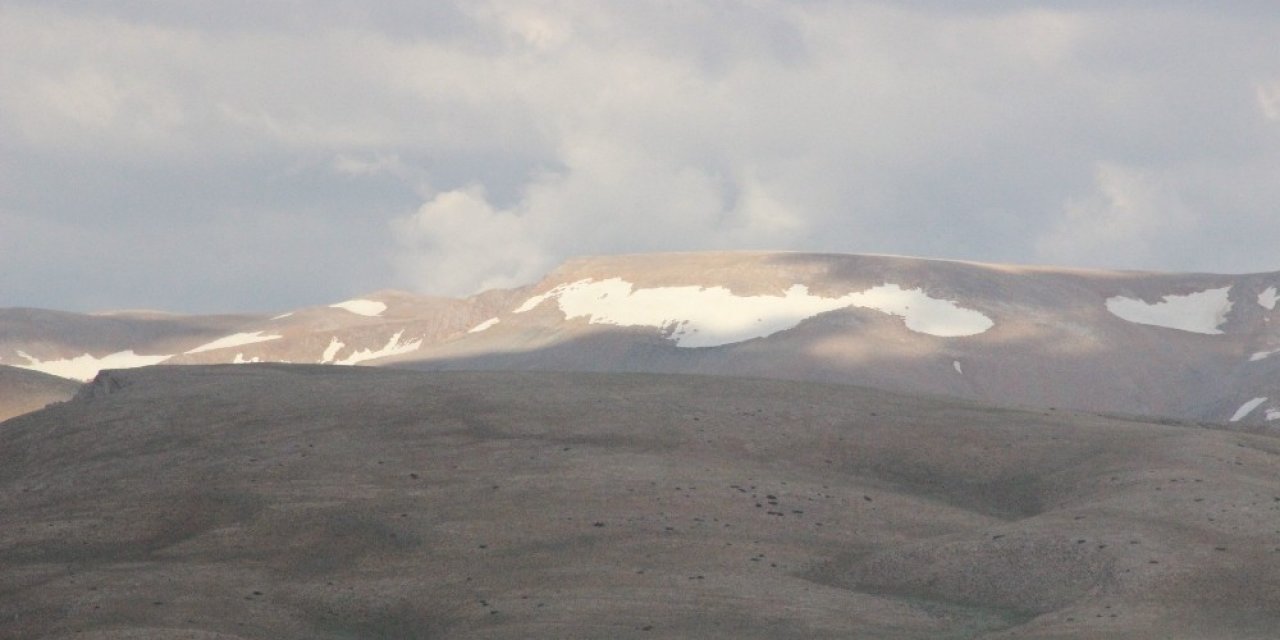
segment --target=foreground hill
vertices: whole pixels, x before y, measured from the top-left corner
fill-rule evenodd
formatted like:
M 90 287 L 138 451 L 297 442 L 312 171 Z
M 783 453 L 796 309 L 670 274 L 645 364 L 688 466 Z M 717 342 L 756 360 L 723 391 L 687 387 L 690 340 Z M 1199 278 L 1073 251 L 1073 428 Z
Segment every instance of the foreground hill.
M 67 379 L 37 372 L 0 365 L 0 421 L 41 408 L 51 403 L 68 400 L 76 394 L 81 385 Z
M 1280 626 L 1280 439 L 1263 435 L 1113 419 L 1061 411 L 1027 412 L 843 386 L 730 378 L 620 374 L 439 373 L 285 365 L 157 367 L 104 374 L 76 400 L 0 423 L 0 638 L 372 638 L 682 637 L 695 638 L 1271 638 Z
M 87 380 L 99 369 L 156 364 L 275 362 L 391 365 L 423 369 L 556 370 L 714 374 L 849 383 L 903 391 L 934 393 L 1005 405 L 1069 408 L 1249 425 L 1259 429 L 1280 427 L 1280 273 L 1238 275 L 1145 273 L 1027 267 L 879 256 L 739 252 L 615 256 L 572 260 L 529 288 L 487 292 L 460 300 L 388 292 L 269 317 L 168 317 L 157 326 L 170 332 L 154 338 L 145 330 L 120 331 L 121 317 L 59 316 L 61 324 L 29 321 L 30 310 L 0 310 L 0 362 Z M 47 327 L 76 326 L 51 338 Z M 114 330 L 107 338 L 96 332 L 99 322 Z

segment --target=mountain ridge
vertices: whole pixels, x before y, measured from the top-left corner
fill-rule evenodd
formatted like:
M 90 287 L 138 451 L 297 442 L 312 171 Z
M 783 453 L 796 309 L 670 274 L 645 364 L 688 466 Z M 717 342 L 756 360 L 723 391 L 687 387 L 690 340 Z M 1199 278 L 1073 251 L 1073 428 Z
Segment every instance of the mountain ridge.
M 94 335 L 93 322 L 109 320 L 132 327 L 143 320 L 118 316 L 101 318 L 44 312 L 80 328 L 85 335 L 41 336 L 40 322 L 14 320 L 25 311 L 0 309 L 0 363 L 76 374 L 85 381 L 103 366 L 269 361 L 380 365 L 426 369 L 544 369 L 740 375 L 861 384 L 911 392 L 937 393 L 1004 405 L 1045 406 L 1280 427 L 1280 315 L 1275 308 L 1280 272 L 1229 274 L 1104 270 L 864 254 L 739 251 L 636 254 L 572 258 L 527 287 L 482 292 L 467 298 L 429 297 L 386 289 L 344 302 L 306 307 L 274 316 L 165 317 L 166 323 L 199 323 L 182 337 L 148 338 L 146 328 L 116 329 L 112 339 Z M 1260 397 L 1253 410 L 1236 414 Z

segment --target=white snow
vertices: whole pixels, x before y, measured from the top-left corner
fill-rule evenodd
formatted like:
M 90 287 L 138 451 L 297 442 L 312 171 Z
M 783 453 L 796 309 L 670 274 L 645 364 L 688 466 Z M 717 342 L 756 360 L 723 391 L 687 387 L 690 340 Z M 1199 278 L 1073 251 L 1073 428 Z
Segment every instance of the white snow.
M 282 338 L 284 336 L 275 334 L 267 335 L 263 335 L 263 331 L 256 331 L 247 333 L 239 333 L 223 337 L 195 348 L 186 352 L 186 354 L 193 354 L 220 349 L 274 340 Z
M 1113 314 L 1129 322 L 1205 334 L 1222 334 L 1220 328 L 1232 306 L 1229 297 L 1231 286 L 1184 295 L 1167 295 L 1160 302 L 1152 304 L 1141 300 L 1118 296 L 1106 300 L 1106 308 Z
M 1280 419 L 1280 409 L 1273 409 L 1267 409 L 1265 416 L 1267 421 L 1272 421 Z
M 330 305 L 331 308 L 340 308 L 358 315 L 373 317 L 379 316 L 388 308 L 384 302 L 362 299 L 354 299 Z
M 100 370 L 132 368 L 158 364 L 172 357 L 171 355 L 142 355 L 129 350 L 114 353 L 98 358 L 88 353 L 74 358 L 44 361 L 35 358 L 23 351 L 17 351 L 17 355 L 27 360 L 28 364 L 18 364 L 17 367 L 38 371 L 61 377 L 83 381 L 92 380 Z
M 245 359 L 243 353 L 237 353 L 232 362 L 232 364 L 238 364 L 257 363 L 262 362 L 260 358 L 256 356 L 249 359 Z
M 1265 397 L 1257 397 L 1241 405 L 1230 419 L 1230 422 L 1237 422 L 1249 415 L 1250 413 L 1268 399 Z
M 557 296 L 567 288 L 582 283 L 590 282 L 592 280 L 588 279 L 568 285 L 558 285 L 544 293 L 532 297 L 528 299 L 513 311 L 515 313 L 525 313 L 535 308 L 548 299 Z
M 1277 294 L 1277 288 L 1273 286 L 1260 293 L 1258 297 L 1258 304 L 1269 310 L 1273 310 L 1276 308 L 1277 302 L 1280 298 Z
M 419 349 L 423 343 L 421 338 L 406 342 L 400 342 L 404 331 L 402 330 L 390 337 L 385 346 L 378 350 L 364 349 L 354 352 L 345 358 L 335 361 L 334 364 L 341 365 L 354 365 L 369 360 L 408 353 Z
M 273 320 L 278 320 L 290 317 L 295 314 L 293 312 L 287 312 L 273 317 L 269 320 L 275 321 Z
M 953 367 L 957 373 L 963 375 L 963 371 L 961 363 L 957 360 L 952 362 Z
M 501 319 L 494 317 L 480 323 L 468 331 L 468 333 L 476 333 L 484 331 L 499 323 Z
M 1275 350 L 1265 351 L 1256 352 L 1251 355 L 1249 359 L 1250 362 L 1254 362 L 1262 360 L 1267 358 L 1280 352 L 1280 348 Z
M 337 354 L 337 353 L 346 345 L 335 336 L 333 336 L 329 344 L 324 351 L 319 362 L 322 364 L 332 363 Z
M 929 297 L 922 289 L 904 289 L 895 284 L 887 284 L 835 298 L 811 295 L 805 285 L 794 284 L 781 295 L 738 296 L 723 287 L 680 286 L 635 289 L 632 284 L 619 277 L 600 281 L 589 279 L 561 285 L 527 300 L 514 311 L 522 314 L 554 298 L 567 320 L 586 316 L 591 324 L 658 327 L 682 347 L 706 347 L 723 345 L 766 336 L 795 327 L 802 321 L 820 313 L 852 306 L 876 310 L 903 318 L 909 330 L 942 337 L 970 336 L 984 332 L 994 325 L 993 321 L 978 311 L 962 308 L 956 302 Z

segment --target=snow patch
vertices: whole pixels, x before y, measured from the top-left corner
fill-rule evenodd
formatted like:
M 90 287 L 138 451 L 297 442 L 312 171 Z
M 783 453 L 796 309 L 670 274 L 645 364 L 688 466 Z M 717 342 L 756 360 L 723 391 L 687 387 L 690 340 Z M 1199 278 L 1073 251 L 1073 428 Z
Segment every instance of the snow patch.
M 513 311 L 522 314 L 550 299 L 555 299 L 567 320 L 586 316 L 591 324 L 658 327 L 680 347 L 706 347 L 723 345 L 771 335 L 794 327 L 804 320 L 821 313 L 850 306 L 872 309 L 903 318 L 908 330 L 940 337 L 974 336 L 993 327 L 995 322 L 980 312 L 960 307 L 956 302 L 929 297 L 922 289 L 904 289 L 895 284 L 887 284 L 835 298 L 811 295 L 805 285 L 795 284 L 780 295 L 737 296 L 725 287 L 682 286 L 635 289 L 632 284 L 619 277 L 600 281 L 589 279 L 561 285 L 527 300 Z
M 961 363 L 957 360 L 952 363 L 955 371 L 959 374 L 963 375 L 963 371 Z
M 1265 397 L 1257 397 L 1241 405 L 1230 419 L 1230 422 L 1237 422 L 1249 415 L 1250 413 L 1268 399 Z
M 290 317 L 295 314 L 293 312 L 288 312 L 272 317 L 270 320 L 274 321 Z
M 393 335 L 381 349 L 377 350 L 364 349 L 354 352 L 345 358 L 335 361 L 334 364 L 341 365 L 354 365 L 365 361 L 413 352 L 422 346 L 422 338 L 402 343 L 401 339 L 404 331 L 402 330 Z
M 500 319 L 496 317 L 493 317 L 477 325 L 469 330 L 468 333 L 476 333 L 484 331 L 499 323 Z
M 325 364 L 332 363 L 337 354 L 345 345 L 345 343 L 341 342 L 335 335 L 324 351 L 318 363 Z
M 1258 304 L 1269 310 L 1275 310 L 1277 303 L 1280 298 L 1277 294 L 1277 288 L 1273 286 L 1260 293 L 1258 297 Z
M 61 377 L 82 381 L 92 380 L 100 370 L 133 368 L 158 364 L 172 357 L 171 355 L 140 355 L 131 350 L 117 352 L 98 358 L 88 353 L 74 358 L 44 361 L 35 358 L 20 349 L 16 354 L 27 360 L 28 364 L 18 364 L 14 366 L 26 369 L 33 370 Z
M 257 363 L 262 362 L 260 358 L 256 356 L 249 359 L 245 359 L 243 353 L 237 353 L 233 359 L 231 364 L 240 364 Z
M 1231 286 L 1184 295 L 1167 295 L 1160 302 L 1152 304 L 1141 300 L 1118 296 L 1110 298 L 1105 302 L 1107 310 L 1124 320 L 1134 323 L 1175 329 L 1204 334 L 1222 334 L 1220 328 L 1232 306 L 1229 297 Z
M 352 313 L 359 315 L 371 317 L 379 316 L 387 309 L 387 305 L 382 302 L 364 299 L 355 299 L 329 305 L 332 308 L 340 308 Z
M 282 338 L 284 336 L 275 334 L 267 335 L 263 335 L 264 331 L 257 331 L 253 332 L 232 334 L 197 347 L 184 353 L 193 354 L 220 349 L 274 340 Z
M 1280 349 L 1275 350 L 1255 352 L 1250 356 L 1249 361 L 1252 362 L 1260 361 L 1278 353 L 1280 353 Z
M 1267 421 L 1272 421 L 1280 419 L 1280 409 L 1273 409 L 1275 408 L 1266 410 L 1265 417 Z

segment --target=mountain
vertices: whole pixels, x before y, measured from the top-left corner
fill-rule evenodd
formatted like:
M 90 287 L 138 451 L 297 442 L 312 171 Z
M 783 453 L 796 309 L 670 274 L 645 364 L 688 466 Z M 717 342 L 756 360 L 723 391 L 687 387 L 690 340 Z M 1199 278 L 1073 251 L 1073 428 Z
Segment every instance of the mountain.
M 1280 482 L 1274 470 L 1280 442 L 1275 436 L 1048 410 L 1026 411 L 842 385 L 723 377 L 637 374 L 412 371 L 271 364 L 148 368 L 103 373 L 74 400 L 9 420 L 0 429 L 0 637 L 9 638 L 643 638 L 1270 638 L 1280 626 Z
M 154 339 L 143 330 L 103 337 L 90 325 L 126 319 L 76 316 L 86 339 L 44 338 L 38 328 L 14 334 L 14 311 L 0 311 L 0 362 L 87 379 L 100 368 L 156 363 L 176 364 L 266 361 L 385 365 L 422 369 L 548 370 L 683 373 L 746 376 L 859 384 L 900 391 L 934 393 L 1004 405 L 1065 408 L 1238 424 L 1260 429 L 1280 427 L 1280 313 L 1276 310 L 1280 272 L 1239 275 L 1126 272 L 1004 265 L 885 256 L 734 252 L 597 257 L 571 260 L 531 287 L 487 292 L 462 300 L 386 292 L 273 317 L 168 318 L 170 325 L 188 326 L 188 332 Z
M 12 417 L 42 408 L 51 403 L 69 400 L 77 393 L 81 385 L 73 381 L 50 375 L 18 368 L 0 365 L 0 422 Z
M 28 309 L 0 309 L 0 363 L 82 381 L 89 381 L 101 370 L 167 364 L 242 363 L 256 361 L 357 364 L 415 350 L 423 345 L 458 337 L 480 320 L 511 305 L 512 291 L 491 291 L 463 300 L 421 296 L 395 291 L 381 291 L 359 299 L 295 310 L 274 316 L 248 314 L 197 316 L 144 312 L 118 312 L 106 314 L 84 314 Z

